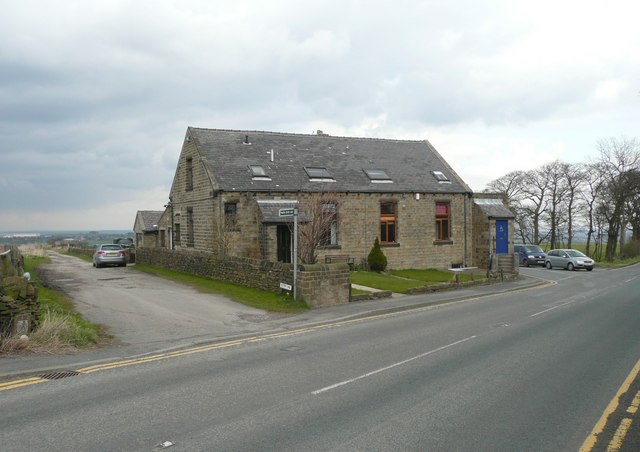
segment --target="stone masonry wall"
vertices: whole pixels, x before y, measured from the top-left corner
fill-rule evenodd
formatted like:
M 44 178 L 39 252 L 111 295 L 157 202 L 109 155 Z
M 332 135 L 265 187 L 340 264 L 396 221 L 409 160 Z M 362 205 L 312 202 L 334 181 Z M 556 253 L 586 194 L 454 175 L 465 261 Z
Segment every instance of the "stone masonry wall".
M 292 285 L 293 277 L 291 265 L 277 262 L 269 262 L 255 259 L 239 257 L 231 257 L 219 258 L 213 253 L 191 250 L 187 251 L 181 250 L 171 250 L 160 248 L 138 248 L 137 253 L 137 262 L 168 269 L 221 280 L 242 285 L 278 293 L 282 291 L 278 285 L 282 282 Z
M 293 284 L 292 265 L 238 257 L 219 258 L 212 253 L 196 251 L 174 251 L 158 248 L 139 248 L 137 258 L 137 262 L 211 278 L 278 293 L 282 292 L 279 283 Z M 345 264 L 337 264 L 323 265 L 317 264 L 301 266 L 298 276 L 298 297 L 304 300 L 310 308 L 315 308 L 347 303 L 349 299 L 350 290 L 349 267 Z
M 306 302 L 310 308 L 315 308 L 349 303 L 350 287 L 349 268 L 347 264 L 315 264 L 301 266 L 301 270 L 298 274 L 298 282 L 297 295 Z
M 23 277 L 22 257 L 16 247 L 6 248 L 0 248 L 0 336 L 8 334 L 27 334 L 38 326 L 39 305 L 37 288 Z
M 347 255 L 354 258 L 356 264 L 361 264 L 366 258 L 380 232 L 380 202 L 392 201 L 397 203 L 397 243 L 381 245 L 391 268 L 397 269 L 412 268 L 447 268 L 457 264 L 471 265 L 473 253 L 472 246 L 472 213 L 471 202 L 462 194 L 401 194 L 337 193 L 333 196 L 338 206 L 338 245 L 318 249 L 318 263 L 324 263 L 326 255 L 334 254 Z M 262 225 L 257 208 L 256 199 L 267 199 L 298 200 L 303 204 L 306 197 L 315 195 L 306 193 L 288 194 L 263 193 L 258 194 L 245 194 L 235 193 L 220 195 L 221 202 L 238 201 L 238 230 L 227 235 L 229 254 L 257 257 L 272 261 L 277 259 L 276 234 L 276 224 Z M 448 201 L 451 208 L 451 240 L 441 242 L 435 241 L 435 201 Z M 265 230 L 263 237 L 262 226 Z

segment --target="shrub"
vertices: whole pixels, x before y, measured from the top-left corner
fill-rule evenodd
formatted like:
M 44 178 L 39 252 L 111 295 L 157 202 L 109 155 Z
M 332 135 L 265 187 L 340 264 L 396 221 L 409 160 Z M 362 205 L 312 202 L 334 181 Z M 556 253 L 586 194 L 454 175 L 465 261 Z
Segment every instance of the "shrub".
M 387 259 L 380 247 L 379 241 L 376 236 L 373 247 L 370 252 L 368 256 L 367 260 L 369 267 L 372 271 L 380 272 L 385 270 L 387 266 Z
M 636 240 L 629 242 L 625 244 L 622 250 L 621 255 L 622 258 L 632 258 L 640 256 L 640 241 Z

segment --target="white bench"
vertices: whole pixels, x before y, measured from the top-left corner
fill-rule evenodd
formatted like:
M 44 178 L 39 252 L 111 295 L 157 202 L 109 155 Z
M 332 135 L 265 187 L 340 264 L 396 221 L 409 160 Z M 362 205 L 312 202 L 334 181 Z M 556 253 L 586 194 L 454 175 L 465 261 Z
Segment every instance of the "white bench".
M 461 267 L 457 268 L 449 268 L 448 271 L 454 272 L 455 276 L 456 284 L 459 284 L 459 275 L 468 271 L 471 271 L 471 275 L 473 280 L 473 270 L 475 270 L 479 267 Z

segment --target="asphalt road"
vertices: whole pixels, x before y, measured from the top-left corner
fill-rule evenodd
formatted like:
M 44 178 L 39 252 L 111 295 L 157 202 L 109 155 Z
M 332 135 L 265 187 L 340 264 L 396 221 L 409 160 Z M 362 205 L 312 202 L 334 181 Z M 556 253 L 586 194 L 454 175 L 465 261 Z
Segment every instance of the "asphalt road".
M 615 271 L 573 272 L 526 269 L 528 274 L 552 281 L 547 286 L 431 308 L 425 308 L 235 340 L 141 358 L 79 369 L 80 375 L 49 381 L 25 382 L 25 386 L 0 391 L 0 447 L 3 451 L 68 450 L 281 450 L 441 450 L 541 451 L 578 450 L 640 357 L 640 275 L 637 266 Z
M 129 353 L 143 352 L 153 348 L 173 347 L 191 344 L 204 338 L 208 339 L 246 332 L 249 325 L 270 320 L 278 316 L 233 302 L 222 296 L 202 293 L 187 286 L 134 270 L 131 266 L 124 268 L 117 267 L 93 268 L 91 264 L 75 257 L 49 252 L 52 263 L 44 267 L 43 276 L 49 284 L 69 294 L 80 313 L 90 321 L 107 326 L 109 333 L 115 336 L 117 344 L 128 346 Z

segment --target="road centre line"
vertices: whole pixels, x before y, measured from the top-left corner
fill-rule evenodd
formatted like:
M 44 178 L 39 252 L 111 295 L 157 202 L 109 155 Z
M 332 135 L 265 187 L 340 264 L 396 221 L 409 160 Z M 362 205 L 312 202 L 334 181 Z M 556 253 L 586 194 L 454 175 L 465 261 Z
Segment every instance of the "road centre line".
M 559 308 L 567 305 L 572 304 L 577 302 L 577 300 L 572 300 L 552 307 L 542 311 L 538 312 L 534 314 L 530 315 L 530 317 L 535 317 L 542 314 Z
M 339 321 L 308 327 L 303 327 L 289 331 L 273 333 L 200 346 L 176 351 L 117 361 L 76 369 L 79 374 L 88 374 L 100 371 L 136 365 L 204 352 L 250 343 L 254 343 L 328 329 L 373 320 L 403 315 L 412 311 L 423 311 L 440 308 L 446 305 L 452 305 L 497 296 L 501 296 L 538 289 L 558 284 L 555 281 L 532 277 L 543 281 L 547 284 L 539 286 L 522 288 L 504 292 L 481 295 L 452 301 L 442 304 L 429 305 L 406 310 L 382 313 L 359 318 Z M 0 385 L 0 391 L 22 387 L 49 381 L 48 379 L 34 378 L 29 378 L 6 382 Z
M 640 373 L 640 360 L 637 362 L 623 383 L 614 397 L 608 405 L 600 418 L 589 435 L 585 440 L 579 451 L 582 452 L 587 452 L 593 449 L 599 436 L 605 429 L 607 420 L 611 414 L 615 412 L 619 404 L 620 397 L 627 392 L 635 379 Z
M 347 380 L 313 391 L 312 394 L 317 395 L 360 380 L 397 367 L 430 355 L 476 338 L 476 336 L 471 336 L 449 344 L 421 354 L 390 365 L 367 373 L 351 379 Z

